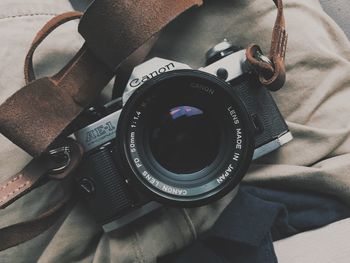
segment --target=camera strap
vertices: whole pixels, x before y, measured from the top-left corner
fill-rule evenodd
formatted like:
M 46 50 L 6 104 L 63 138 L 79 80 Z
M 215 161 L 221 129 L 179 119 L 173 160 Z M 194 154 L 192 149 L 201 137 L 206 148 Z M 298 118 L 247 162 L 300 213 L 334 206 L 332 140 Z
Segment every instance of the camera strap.
M 273 29 L 272 35 L 271 46 L 270 50 L 269 57 L 272 63 L 268 62 L 261 58 L 262 52 L 259 46 L 255 44 L 248 46 L 246 53 L 247 60 L 248 60 L 259 76 L 259 79 L 262 85 L 267 87 L 270 91 L 276 91 L 282 88 L 286 80 L 285 57 L 288 39 L 288 35 L 285 28 L 285 21 L 283 9 L 283 4 L 282 0 L 273 0 L 278 10 L 277 15 Z
M 64 23 L 81 17 L 81 13 L 71 12 L 60 15 L 50 20 L 36 36 L 25 60 L 25 74 L 26 86 L 15 93 L 0 106 L 0 132 L 14 143 L 35 157 L 21 172 L 0 184 L 0 197 L 2 201 L 0 208 L 4 208 L 37 186 L 48 175 L 55 165 L 48 156 L 66 147 L 71 149 L 71 156 L 75 156 L 68 166 L 49 178 L 62 179 L 72 172 L 79 162 L 82 155 L 81 149 L 70 140 L 59 143 L 58 138 L 73 120 L 87 107 L 92 103 L 114 75 L 119 66 L 130 58 L 134 57 L 144 58 L 147 53 L 156 34 L 176 17 L 193 6 L 202 5 L 202 0 L 152 0 L 126 1 L 106 0 L 104 1 L 95 1 L 84 14 L 79 25 L 79 31 L 86 41 L 82 47 L 66 66 L 53 76 L 35 80 L 32 58 L 35 50 L 42 41 L 56 28 Z M 278 13 L 273 32 L 270 56 L 272 63 L 262 60 L 260 56 L 261 51 L 258 45 L 252 45 L 247 48 L 247 59 L 259 75 L 261 83 L 272 90 L 277 90 L 282 87 L 285 81 L 285 72 L 284 59 L 287 41 L 284 22 L 282 0 L 274 0 Z M 47 229 L 52 223 L 52 219 L 58 217 L 67 202 L 62 202 L 49 212 L 32 221 L 0 229 L 0 251 L 19 244 L 31 239 Z

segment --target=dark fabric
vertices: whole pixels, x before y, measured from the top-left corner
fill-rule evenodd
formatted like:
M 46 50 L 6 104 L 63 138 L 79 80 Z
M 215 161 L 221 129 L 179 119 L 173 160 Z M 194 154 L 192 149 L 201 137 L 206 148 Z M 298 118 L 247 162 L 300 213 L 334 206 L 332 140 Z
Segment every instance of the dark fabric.
M 226 263 L 230 262 L 239 263 L 275 263 L 277 261 L 272 242 L 305 231 L 318 228 L 350 216 L 350 210 L 339 201 L 330 196 L 313 193 L 299 192 L 291 192 L 260 188 L 249 186 L 242 186 L 237 196 L 225 210 L 213 227 L 196 242 L 189 247 L 178 253 L 169 256 L 158 261 L 162 263 Z

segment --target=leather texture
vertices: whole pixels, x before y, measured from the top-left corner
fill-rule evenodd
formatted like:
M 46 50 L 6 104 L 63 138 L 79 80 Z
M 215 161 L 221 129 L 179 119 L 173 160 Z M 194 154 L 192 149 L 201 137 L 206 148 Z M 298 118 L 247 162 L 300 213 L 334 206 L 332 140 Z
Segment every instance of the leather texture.
M 47 77 L 34 81 L 11 96 L 4 104 L 0 106 L 0 132 L 16 144 L 29 153 L 34 156 L 38 156 L 50 146 L 62 132 L 100 92 L 114 74 L 102 63 L 96 59 L 84 45 L 67 68 L 52 78 Z
M 50 162 L 47 158 L 47 156 L 41 156 L 35 159 L 35 161 L 31 161 L 24 169 L 17 174 L 9 178 L 5 181 L 0 184 L 0 210 L 5 208 L 21 196 L 30 191 L 38 182 L 43 176 L 49 170 Z
M 132 1 L 126 0 L 99 0 L 92 3 L 81 20 L 79 27 L 79 31 L 86 41 L 89 48 L 103 61 L 109 66 L 111 70 L 115 70 L 119 66 L 120 62 L 130 55 L 148 40 L 162 29 L 166 25 L 186 10 L 194 6 L 202 5 L 202 0 L 160 0 L 136 0 Z
M 48 148 L 57 138 L 62 132 L 99 93 L 112 77 L 113 73 L 102 63 L 94 56 L 90 53 L 85 44 L 71 61 L 58 73 L 52 77 L 47 77 L 37 80 L 31 82 L 8 99 L 0 107 L 0 132 L 16 144 L 33 156 L 38 156 Z M 55 28 L 65 22 L 80 17 L 76 12 L 68 12 L 52 19 L 38 33 L 26 58 L 25 69 L 25 75 L 26 81 L 31 81 L 34 77 L 31 60 L 34 50 L 47 35 Z

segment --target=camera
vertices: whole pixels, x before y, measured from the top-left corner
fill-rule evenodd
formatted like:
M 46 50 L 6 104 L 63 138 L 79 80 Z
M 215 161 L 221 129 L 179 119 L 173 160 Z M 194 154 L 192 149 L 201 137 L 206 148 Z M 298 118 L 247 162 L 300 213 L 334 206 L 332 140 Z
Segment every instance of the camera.
M 252 161 L 278 148 L 292 140 L 292 136 L 269 91 L 259 83 L 257 75 L 246 61 L 245 51 L 234 47 L 229 42 L 223 41 L 207 52 L 207 66 L 195 70 L 183 63 L 155 57 L 136 67 L 133 71 L 127 84 L 122 99 L 117 99 L 101 107 L 92 108 L 85 113 L 83 126 L 73 134 L 86 151 L 80 170 L 78 183 L 84 195 L 90 210 L 106 232 L 120 228 L 137 219 L 157 209 L 163 204 L 181 207 L 194 207 L 204 205 L 220 198 L 238 186 Z M 261 59 L 268 60 L 261 53 Z

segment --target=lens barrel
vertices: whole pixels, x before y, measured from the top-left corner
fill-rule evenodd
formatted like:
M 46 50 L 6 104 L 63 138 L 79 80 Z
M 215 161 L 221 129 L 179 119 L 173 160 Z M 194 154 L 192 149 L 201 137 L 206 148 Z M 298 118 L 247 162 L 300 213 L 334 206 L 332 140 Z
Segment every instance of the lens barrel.
M 178 70 L 165 73 L 144 83 L 129 99 L 124 107 L 118 123 L 117 136 L 117 152 L 123 166 L 123 170 L 127 176 L 138 188 L 161 202 L 181 206 L 195 206 L 207 203 L 224 195 L 238 185 L 246 171 L 251 161 L 254 149 L 254 138 L 252 125 L 245 107 L 241 100 L 227 83 L 210 74 L 194 70 Z

